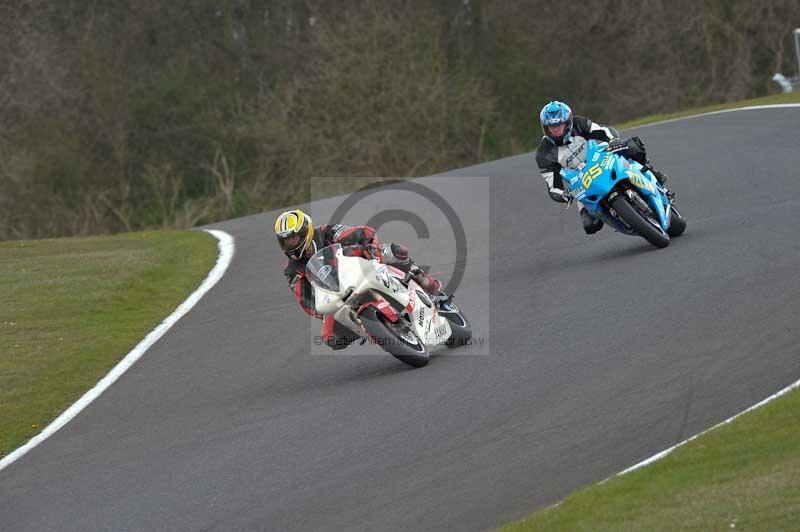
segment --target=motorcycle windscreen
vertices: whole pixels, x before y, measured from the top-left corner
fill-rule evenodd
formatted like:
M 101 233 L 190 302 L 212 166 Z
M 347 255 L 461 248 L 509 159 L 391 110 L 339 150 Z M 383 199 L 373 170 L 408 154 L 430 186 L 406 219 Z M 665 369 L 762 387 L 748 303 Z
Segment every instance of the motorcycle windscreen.
M 311 282 L 334 292 L 339 292 L 338 260 L 337 253 L 341 248 L 341 244 L 333 244 L 320 250 L 310 258 L 306 266 L 306 274 Z

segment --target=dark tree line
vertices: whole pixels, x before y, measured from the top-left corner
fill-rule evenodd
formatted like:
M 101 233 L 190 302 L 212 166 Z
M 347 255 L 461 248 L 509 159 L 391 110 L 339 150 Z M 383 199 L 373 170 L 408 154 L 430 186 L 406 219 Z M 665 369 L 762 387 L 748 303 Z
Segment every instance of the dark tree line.
M 124 0 L 0 1 L 0 239 L 103 233 L 153 227 L 185 227 L 309 199 L 311 176 L 420 176 L 530 149 L 539 136 L 536 114 L 543 103 L 557 96 L 585 114 L 610 122 L 707 103 L 729 101 L 775 92 L 769 80 L 775 71 L 792 72 L 794 59 L 789 32 L 800 23 L 796 0 L 750 1 L 627 0 L 578 2 L 457 0 L 324 2 L 285 0 Z

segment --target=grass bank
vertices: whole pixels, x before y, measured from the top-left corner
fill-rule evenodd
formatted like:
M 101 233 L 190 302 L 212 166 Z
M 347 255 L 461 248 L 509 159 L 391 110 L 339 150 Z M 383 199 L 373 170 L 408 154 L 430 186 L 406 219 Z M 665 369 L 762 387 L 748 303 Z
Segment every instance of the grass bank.
M 216 240 L 208 233 L 159 231 L 99 237 L 5 242 L 0 243 L 0 408 L 0 457 L 4 456 L 37 433 L 101 378 L 149 332 L 176 308 L 201 282 L 215 262 L 217 254 Z
M 752 531 L 787 531 L 800 529 L 800 389 L 701 436 L 676 450 L 663 459 L 636 471 L 575 492 L 557 506 L 543 509 L 520 521 L 503 527 L 501 532 L 544 531 L 721 531 L 741 530 Z
M 684 110 L 672 113 L 651 115 L 619 124 L 613 126 L 619 129 L 626 129 L 656 122 L 711 112 L 757 105 L 764 105 L 786 103 L 800 103 L 800 91 L 786 94 L 778 94 L 760 98 L 714 105 Z
M 795 390 L 772 402 L 702 436 L 677 449 L 666 457 L 644 468 L 574 492 L 557 506 L 542 509 L 519 521 L 502 527 L 501 532 L 546 531 L 726 531 L 737 530 L 778 531 L 800 530 L 800 390 Z M 696 114 L 753 105 L 800 102 L 800 93 L 792 93 L 647 117 L 615 126 L 621 129 Z

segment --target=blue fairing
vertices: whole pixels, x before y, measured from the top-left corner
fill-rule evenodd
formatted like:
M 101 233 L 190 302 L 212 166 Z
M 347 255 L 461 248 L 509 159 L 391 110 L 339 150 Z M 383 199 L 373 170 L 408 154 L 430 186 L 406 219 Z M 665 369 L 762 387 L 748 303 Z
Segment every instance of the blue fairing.
M 621 232 L 628 234 L 635 234 L 632 230 L 618 220 L 607 208 L 609 195 L 624 188 L 619 186 L 621 182 L 627 182 L 634 186 L 655 214 L 662 229 L 666 232 L 670 222 L 670 202 L 664 190 L 650 171 L 645 171 L 642 165 L 634 161 L 630 161 L 615 153 L 604 152 L 608 143 L 589 140 L 587 144 L 587 152 L 586 161 L 579 170 L 562 169 L 561 174 L 573 197 L 584 205 L 589 213 Z

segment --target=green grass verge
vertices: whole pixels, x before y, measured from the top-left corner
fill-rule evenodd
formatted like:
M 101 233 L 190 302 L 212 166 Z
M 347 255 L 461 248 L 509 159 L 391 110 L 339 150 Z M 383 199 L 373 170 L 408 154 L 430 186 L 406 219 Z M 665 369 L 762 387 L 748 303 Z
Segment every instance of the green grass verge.
M 101 237 L 5 242 L 0 244 L 0 414 L 0 456 L 4 456 L 37 433 L 98 381 L 151 330 L 173 311 L 200 283 L 213 266 L 217 256 L 216 240 L 208 233 L 158 231 Z
M 713 105 L 697 108 L 689 109 L 673 113 L 652 115 L 619 124 L 613 126 L 618 129 L 626 129 L 651 123 L 710 112 L 736 108 L 754 105 L 761 105 L 785 103 L 800 103 L 800 91 L 786 94 L 779 94 L 747 100 Z
M 731 423 L 718 428 L 677 449 L 665 458 L 639 470 L 575 492 L 557 506 L 544 509 L 520 521 L 503 527 L 502 532 L 543 531 L 724 531 L 738 530 L 759 531 L 800 530 L 800 390 L 795 390 L 757 410 L 747 413 Z
M 679 448 L 666 457 L 644 468 L 574 492 L 557 506 L 542 509 L 523 519 L 499 529 L 504 532 L 541 531 L 663 531 L 800 530 L 800 389 L 795 391 L 714 430 Z M 800 93 L 791 93 L 667 114 L 655 115 L 618 125 L 619 129 L 707 112 L 753 105 L 800 102 Z

